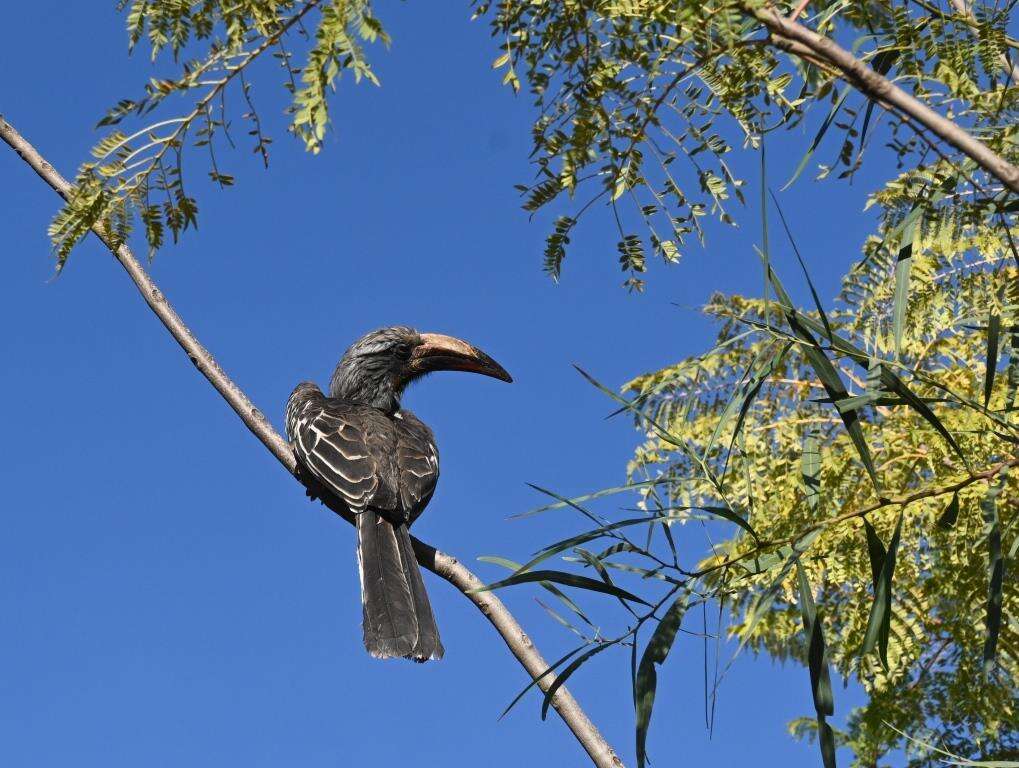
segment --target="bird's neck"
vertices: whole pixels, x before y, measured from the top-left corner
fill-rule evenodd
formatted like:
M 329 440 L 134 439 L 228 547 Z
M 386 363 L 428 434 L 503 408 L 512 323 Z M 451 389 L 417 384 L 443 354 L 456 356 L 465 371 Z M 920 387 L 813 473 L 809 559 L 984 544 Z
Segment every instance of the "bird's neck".
M 346 365 L 341 361 L 333 375 L 330 385 L 330 397 L 374 408 L 392 414 L 399 410 L 402 390 L 395 387 L 392 377 L 385 371 L 366 371 L 358 367 Z

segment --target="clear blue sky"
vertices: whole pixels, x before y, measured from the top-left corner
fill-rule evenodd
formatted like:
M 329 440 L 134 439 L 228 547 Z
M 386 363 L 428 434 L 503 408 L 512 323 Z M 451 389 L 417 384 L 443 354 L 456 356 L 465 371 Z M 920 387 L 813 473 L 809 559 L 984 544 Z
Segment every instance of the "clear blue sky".
M 108 254 L 92 239 L 75 252 L 65 274 L 54 282 L 45 228 L 58 200 L 12 153 L 0 150 L 2 278 L 0 284 L 6 447 L 0 469 L 4 498 L 0 521 L 0 762 L 3 766 L 222 766 L 585 765 L 584 756 L 559 720 L 538 720 L 539 697 L 528 698 L 501 723 L 495 718 L 527 679 L 492 629 L 458 592 L 426 573 L 447 650 L 443 662 L 421 666 L 372 660 L 363 652 L 352 530 L 305 496 L 188 363 Z M 152 274 L 217 359 L 277 425 L 292 384 L 308 376 L 324 382 L 345 345 L 372 327 L 400 323 L 467 337 L 497 358 L 517 379 L 513 385 L 457 374 L 437 375 L 410 392 L 405 403 L 435 428 L 444 464 L 438 491 L 417 529 L 421 537 L 469 562 L 482 553 L 521 559 L 541 543 L 578 529 L 568 514 L 511 522 L 506 517 L 541 503 L 525 480 L 573 494 L 619 482 L 638 436 L 624 419 L 603 420 L 611 405 L 570 369 L 577 361 L 613 387 L 640 372 L 706 348 L 714 331 L 694 310 L 714 289 L 758 291 L 756 207 L 739 212 L 742 230 L 713 228 L 708 249 L 691 248 L 680 266 L 654 270 L 645 296 L 624 293 L 606 216 L 580 231 L 558 287 L 539 271 L 547 219 L 529 224 L 511 184 L 528 178 L 530 99 L 511 96 L 488 66 L 496 54 L 485 25 L 470 22 L 466 3 L 414 3 L 382 8 L 394 47 L 372 51 L 383 88 L 343 84 L 333 102 L 337 123 L 321 156 L 309 156 L 279 129 L 268 173 L 246 149 L 220 158 L 239 186 L 223 192 L 201 186 L 201 229 L 158 255 Z M 68 176 L 95 141 L 94 122 L 117 99 L 136 94 L 151 71 L 145 51 L 128 58 L 123 21 L 108 4 L 41 1 L 6 8 L 0 110 Z M 786 737 L 785 721 L 812 712 L 806 671 L 748 657 L 739 659 L 721 692 L 713 741 L 703 729 L 702 654 L 697 641 L 683 637 L 664 668 L 649 746 L 656 765 L 815 765 L 816 748 Z M 784 196 L 822 292 L 829 296 L 869 229 L 861 210 L 866 187 L 804 180 Z M 632 762 L 632 717 L 625 655 L 609 652 L 570 684 L 610 741 Z M 534 591 L 522 587 L 501 594 L 549 659 L 560 656 L 572 639 L 534 604 Z M 810 128 L 775 145 L 771 164 L 783 178 L 795 166 Z M 267 118 L 280 113 L 276 74 L 262 71 L 254 95 Z M 855 697 L 836 693 L 839 717 Z M 493 566 L 476 564 L 486 580 L 501 573 Z M 191 178 L 206 171 L 196 156 Z

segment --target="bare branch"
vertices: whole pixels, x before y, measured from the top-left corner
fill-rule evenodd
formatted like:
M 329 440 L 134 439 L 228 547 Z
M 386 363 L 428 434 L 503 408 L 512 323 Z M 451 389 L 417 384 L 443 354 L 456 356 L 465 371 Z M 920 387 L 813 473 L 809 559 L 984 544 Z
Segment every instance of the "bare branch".
M 309 485 L 299 475 L 294 455 L 288 443 L 225 372 L 197 339 L 126 245 L 115 247 L 109 234 L 96 224 L 93 230 L 124 268 L 148 305 L 198 369 L 234 410 L 248 428 L 279 461 L 287 471 L 304 484 Z M 512 653 L 533 679 L 543 675 L 537 685 L 545 693 L 557 677 L 547 672 L 549 665 L 505 605 L 491 592 L 474 592 L 484 583 L 456 559 L 414 538 L 415 553 L 421 565 L 447 581 L 467 597 L 495 627 Z M 623 763 L 570 693 L 562 685 L 552 698 L 551 703 L 598 768 L 622 768 Z M 65 200 L 73 187 L 0 115 L 0 137 L 48 184 Z M 349 520 L 349 516 L 323 500 L 329 507 Z

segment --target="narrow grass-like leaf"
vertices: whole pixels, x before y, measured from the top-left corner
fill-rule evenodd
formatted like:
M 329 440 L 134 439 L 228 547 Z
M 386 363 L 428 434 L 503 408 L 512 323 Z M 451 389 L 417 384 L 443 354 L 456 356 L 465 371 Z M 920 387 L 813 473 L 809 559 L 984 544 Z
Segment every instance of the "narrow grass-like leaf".
M 959 502 L 958 493 L 954 492 L 950 502 L 938 520 L 937 525 L 941 530 L 949 530 L 955 526 L 959 513 Z
M 743 376 L 737 384 L 731 388 L 731 392 L 725 405 L 718 417 L 713 431 L 702 452 L 702 461 L 708 461 L 712 451 L 719 436 L 732 415 L 741 405 L 747 393 L 753 386 L 754 377 L 753 373 L 757 360 L 756 354 Z
M 872 578 L 872 586 L 876 593 L 878 583 L 883 567 L 886 551 L 884 545 L 881 541 L 871 523 L 864 517 L 863 522 L 865 531 Z
M 750 408 L 764 384 L 781 365 L 787 352 L 792 347 L 792 342 L 785 342 L 773 355 L 767 363 L 754 373 L 750 380 L 746 382 L 743 391 L 739 393 L 739 411 L 729 447 L 730 453 L 737 437 L 742 435 L 742 428 Z
M 914 410 L 932 426 L 935 430 L 939 432 L 949 445 L 962 460 L 968 464 L 968 461 L 955 439 L 926 403 L 908 388 L 902 380 L 891 372 L 886 365 L 880 365 L 881 382 L 887 390 L 897 395 L 904 401 L 906 405 Z
M 605 567 L 639 575 L 645 579 L 652 578 L 680 585 L 685 582 L 662 573 L 663 566 L 658 566 L 652 569 L 642 568 L 628 564 L 611 561 L 603 561 Z
M 620 542 L 610 546 L 595 555 L 600 561 L 604 561 L 608 557 L 622 552 L 643 554 L 647 554 L 646 551 L 628 542 Z
M 634 696 L 636 712 L 636 754 L 639 768 L 643 768 L 646 763 L 646 738 L 656 693 L 657 681 L 656 665 L 662 665 L 674 643 L 688 605 L 689 593 L 678 596 L 669 607 L 650 638 L 640 661 L 634 683 Z
M 579 606 L 567 595 L 551 583 L 545 582 L 540 585 L 556 597 L 591 628 L 597 631 L 597 627 L 591 622 Z
M 817 712 L 829 716 L 834 714 L 833 694 L 828 666 L 825 657 L 825 647 L 822 629 L 808 580 L 802 566 L 797 562 L 797 571 L 801 613 L 804 629 L 809 638 L 808 659 L 814 705 Z
M 545 720 L 554 695 L 573 673 L 578 669 L 593 656 L 614 645 L 616 641 L 612 641 L 604 643 L 600 643 L 573 660 L 556 678 L 546 691 L 541 710 L 541 719 Z
M 842 106 L 846 98 L 853 89 L 847 86 L 842 91 L 838 96 L 835 101 L 808 149 L 800 161 L 792 176 L 781 189 L 780 191 L 785 191 L 796 181 L 803 171 L 819 145 L 821 141 L 831 125 Z
M 837 768 L 835 756 L 835 743 L 834 732 L 828 724 L 823 716 L 818 715 L 817 719 L 818 723 L 818 740 L 822 756 L 824 768 Z
M 759 538 L 756 532 L 743 516 L 736 512 L 726 507 L 718 506 L 702 506 L 689 507 L 692 510 L 700 510 L 719 517 L 734 523 L 747 532 L 756 540 Z
M 787 237 L 800 265 L 812 297 L 815 307 L 826 330 L 826 335 L 830 340 L 833 336 L 832 328 L 816 289 L 810 276 L 809 271 L 796 243 L 777 198 L 769 189 Z
M 835 402 L 845 399 L 849 396 L 844 384 L 830 361 L 811 332 L 801 320 L 803 315 L 794 309 L 790 297 L 773 269 L 767 266 L 769 278 L 779 300 L 783 306 L 787 321 L 796 336 L 806 342 L 802 347 L 803 352 L 829 397 Z M 869 448 L 863 433 L 859 417 L 855 410 L 844 412 L 835 407 L 876 489 L 880 487 Z
M 551 618 L 575 634 L 583 640 L 587 639 L 585 635 L 571 623 L 552 608 L 537 598 L 535 598 L 536 602 L 548 613 Z
M 906 383 L 885 364 L 878 364 L 881 385 L 887 390 L 899 396 L 905 404 L 915 410 L 942 435 L 960 458 L 967 463 L 967 459 L 952 436 L 923 400 L 913 393 Z M 863 350 L 840 336 L 836 335 L 831 340 L 831 345 L 835 351 L 848 357 L 858 365 L 869 370 L 871 357 Z M 782 288 L 780 293 L 785 296 L 783 309 L 802 327 L 818 333 L 823 333 L 824 329 L 821 323 L 794 309 L 788 299 Z M 953 401 L 960 402 L 980 411 L 981 405 L 946 389 L 937 379 L 928 376 L 921 371 L 915 369 L 912 373 L 926 383 L 939 388 L 953 395 Z M 1004 424 L 994 413 L 983 409 L 984 415 Z M 776 275 L 772 272 L 777 293 L 782 286 Z M 845 398 L 831 398 L 835 401 Z
M 797 557 L 809 548 L 813 541 L 821 534 L 822 528 L 816 528 L 801 538 L 794 544 L 784 546 L 775 552 L 764 554 L 750 554 L 734 563 L 733 565 L 742 569 L 751 575 L 758 575 L 774 568 L 780 564 L 784 563 L 788 564 L 790 558 Z
M 604 583 L 609 588 L 616 589 L 616 586 L 612 580 L 604 564 L 590 552 L 580 547 L 576 547 L 573 551 L 582 558 L 586 564 L 594 568 L 597 572 Z M 617 596 L 617 598 L 624 609 L 636 615 L 632 608 L 628 605 L 622 597 Z
M 877 647 L 879 658 L 884 669 L 888 669 L 887 651 L 890 628 L 892 593 L 892 581 L 894 573 L 896 554 L 900 538 L 903 515 L 901 510 L 896 526 L 884 556 L 881 569 L 876 581 L 874 599 L 863 643 L 862 654 L 866 655 Z
M 997 498 L 1005 485 L 1003 481 L 990 486 L 981 504 L 982 514 L 987 532 L 988 548 L 988 595 L 985 620 L 986 630 L 983 652 L 983 663 L 985 671 L 990 673 L 995 666 L 997 645 L 1002 619 L 1004 563 L 1002 556 L 1002 546 L 1000 520 L 997 508 Z
M 627 527 L 651 524 L 658 522 L 668 523 L 684 520 L 684 516 L 662 515 L 637 517 L 605 524 L 596 529 L 561 540 L 542 549 L 529 561 L 518 568 L 518 572 L 528 571 L 534 566 L 560 553 L 594 540 L 610 535 L 615 531 Z M 669 510 L 701 510 L 734 522 L 749 532 L 756 539 L 757 535 L 741 517 L 727 508 L 711 506 L 687 506 L 685 507 L 670 507 Z M 648 552 L 630 544 L 632 551 L 649 557 Z
M 499 721 L 507 714 L 532 687 L 536 686 L 539 682 L 550 674 L 557 668 L 588 646 L 586 643 L 574 649 L 562 657 L 550 666 L 542 673 L 530 681 L 514 698 L 498 717 Z
M 561 503 L 576 510 L 593 522 L 597 524 L 603 524 L 607 522 L 580 505 L 577 501 L 563 496 L 555 492 L 536 485 L 531 483 L 525 483 L 531 488 L 541 493 L 556 499 Z
M 899 52 L 895 50 L 880 50 L 874 58 L 871 63 L 873 69 L 883 75 L 887 73 L 891 66 L 898 57 Z M 869 99 L 865 113 L 858 143 L 859 149 L 857 156 L 857 163 L 861 160 L 867 143 L 866 141 L 873 111 L 877 103 L 874 99 Z
M 756 596 L 748 610 L 747 629 L 742 632 L 742 638 L 734 656 L 739 654 L 749 641 L 764 615 L 769 611 L 781 588 L 792 569 L 796 566 L 802 554 L 821 531 L 817 530 L 800 540 L 797 544 L 784 547 L 777 553 L 773 553 L 771 557 L 783 559 L 777 561 L 784 563 L 781 569 L 765 590 Z M 756 573 L 762 572 L 768 568 L 763 568 Z
M 807 342 L 813 345 L 804 348 L 808 360 L 829 396 L 835 401 L 848 397 L 848 392 L 831 363 L 812 336 L 805 332 Z M 854 410 L 844 412 L 835 407 L 875 487 L 880 487 L 870 450 L 863 433 L 858 413 Z
M 608 496 L 649 487 L 664 483 L 665 479 L 648 480 L 607 488 L 591 493 L 570 498 L 566 501 L 559 501 L 517 514 L 511 515 L 509 519 L 519 519 L 534 516 L 549 511 L 563 508 Z
M 893 301 L 893 330 L 895 353 L 897 358 L 901 356 L 901 346 L 908 300 L 914 240 L 919 221 L 919 216 L 911 219 L 909 226 L 905 229 L 899 243 L 895 266 L 895 287 Z
M 568 596 L 559 589 L 554 584 L 547 582 L 540 582 L 540 586 L 544 588 L 558 599 L 568 608 L 590 627 L 597 631 L 597 629 L 578 605 Z M 499 565 L 515 572 L 519 571 L 523 567 L 520 563 L 504 558 L 496 556 L 481 556 L 476 559 L 483 562 L 487 562 Z
M 489 591 L 524 583 L 547 581 L 590 591 L 604 593 L 644 605 L 651 605 L 639 597 L 621 588 L 590 578 L 566 572 L 550 570 L 540 570 L 513 574 L 509 577 L 473 590 L 477 592 Z
M 814 603 L 809 583 L 801 566 L 797 563 L 800 606 L 804 630 L 809 639 L 807 659 L 813 700 L 817 718 L 819 746 L 825 768 L 835 768 L 834 736 L 825 718 L 834 714 L 834 702 L 829 670 L 826 655 L 822 624 Z
M 986 357 L 984 385 L 984 397 L 983 404 L 986 409 L 989 405 L 997 366 L 999 343 L 999 337 L 1001 325 L 1000 316 L 992 311 L 989 317 L 987 330 Z
M 801 474 L 804 487 L 804 491 L 808 505 L 812 513 L 817 513 L 820 496 L 820 475 L 821 467 L 820 444 L 815 432 L 807 430 L 803 438 L 801 456 Z

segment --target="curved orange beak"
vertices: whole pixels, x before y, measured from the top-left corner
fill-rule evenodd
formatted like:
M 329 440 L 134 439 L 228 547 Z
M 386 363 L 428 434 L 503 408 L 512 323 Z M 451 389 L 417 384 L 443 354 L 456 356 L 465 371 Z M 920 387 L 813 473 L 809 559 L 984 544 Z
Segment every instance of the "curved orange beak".
M 505 369 L 485 353 L 463 340 L 454 337 L 432 333 L 421 333 L 422 343 L 413 350 L 408 366 L 412 377 L 439 370 L 463 371 L 481 374 L 507 382 L 512 382 L 512 378 Z

